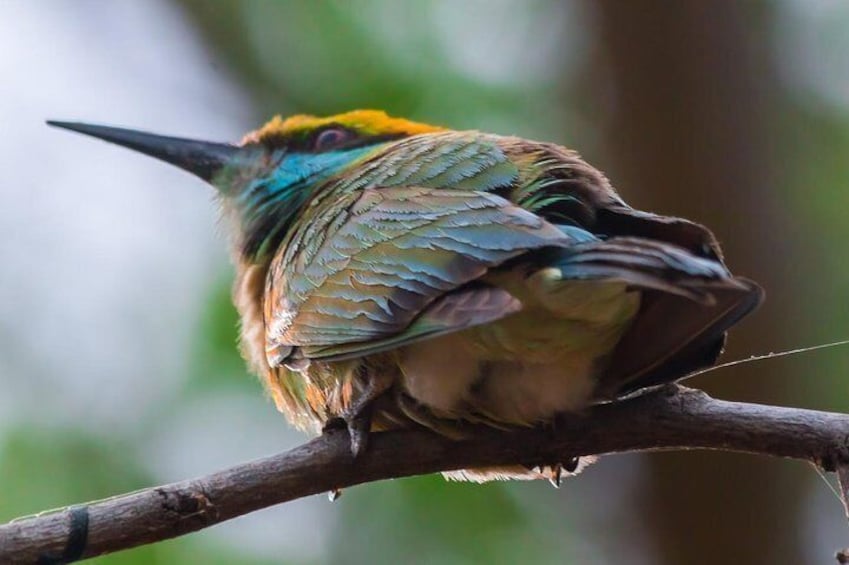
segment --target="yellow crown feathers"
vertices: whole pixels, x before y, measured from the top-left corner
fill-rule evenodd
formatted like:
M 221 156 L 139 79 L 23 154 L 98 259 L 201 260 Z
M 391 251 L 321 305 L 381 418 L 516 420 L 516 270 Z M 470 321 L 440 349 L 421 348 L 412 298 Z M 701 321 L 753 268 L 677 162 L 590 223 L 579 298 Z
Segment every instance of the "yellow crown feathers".
M 284 119 L 277 115 L 259 129 L 250 133 L 244 138 L 243 143 L 261 142 L 275 138 L 292 136 L 301 133 L 307 133 L 328 125 L 335 124 L 355 130 L 365 135 L 414 135 L 446 130 L 445 128 L 411 121 L 406 119 L 390 117 L 385 112 L 377 110 L 356 110 L 327 117 L 320 117 L 302 114 L 292 116 Z

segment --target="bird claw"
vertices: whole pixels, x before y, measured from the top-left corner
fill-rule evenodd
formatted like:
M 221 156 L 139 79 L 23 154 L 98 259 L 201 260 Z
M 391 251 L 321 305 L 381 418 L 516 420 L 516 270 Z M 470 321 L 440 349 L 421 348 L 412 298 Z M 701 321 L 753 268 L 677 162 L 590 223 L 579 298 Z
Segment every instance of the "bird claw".
M 335 502 L 340 497 L 342 493 L 342 489 L 337 489 L 339 488 L 328 491 L 328 498 L 330 502 Z
M 371 413 L 369 409 L 364 409 L 358 414 L 353 416 L 346 420 L 347 427 L 350 438 L 350 446 L 352 455 L 356 459 L 365 452 L 368 442 L 371 424 Z
M 550 483 L 556 488 L 560 488 L 562 476 L 563 468 L 562 464 L 558 463 L 553 465 L 549 466 L 549 470 L 547 474 L 547 477 Z
M 352 454 L 355 459 L 362 455 L 365 451 L 367 447 L 371 423 L 371 414 L 369 410 L 365 409 L 358 414 L 344 417 L 335 417 L 326 421 L 322 429 L 322 433 L 327 433 L 340 430 L 347 430 L 350 440 L 350 449 Z
M 351 453 L 356 460 L 367 450 L 374 409 L 373 404 L 389 387 L 392 383 L 391 379 L 369 379 L 358 398 L 354 401 L 343 416 L 343 420 L 349 433 Z
M 522 466 L 537 474 L 541 478 L 545 478 L 556 488 L 560 488 L 564 467 L 561 463 L 554 464 L 526 464 Z
M 525 465 L 525 467 L 546 479 L 557 489 L 561 486 L 564 475 L 568 475 L 573 473 L 578 469 L 580 462 L 580 457 L 573 457 L 564 463 L 547 464 Z
M 334 417 L 327 420 L 324 425 L 323 432 L 343 429 L 347 429 L 349 435 L 351 452 L 355 460 L 361 456 L 367 449 L 373 414 L 373 402 L 388 389 L 393 381 L 385 379 L 372 379 L 367 381 L 365 387 L 356 399 L 340 417 Z

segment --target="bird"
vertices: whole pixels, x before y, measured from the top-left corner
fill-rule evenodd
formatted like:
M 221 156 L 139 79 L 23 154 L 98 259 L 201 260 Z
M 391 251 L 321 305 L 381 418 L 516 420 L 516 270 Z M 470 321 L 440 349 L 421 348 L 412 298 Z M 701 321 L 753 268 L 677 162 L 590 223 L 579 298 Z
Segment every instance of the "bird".
M 696 222 L 634 209 L 621 198 L 605 175 L 574 151 L 557 144 L 471 130 L 457 130 L 390 116 L 379 110 L 356 110 L 326 117 L 301 114 L 285 118 L 277 116 L 236 143 L 207 142 L 81 122 L 52 121 L 48 124 L 92 136 L 176 165 L 212 185 L 218 197 L 236 272 L 232 300 L 239 313 L 241 352 L 276 405 L 295 427 L 314 433 L 337 427 L 347 428 L 354 458 L 367 451 L 369 434 L 377 431 L 423 427 L 456 440 L 475 424 L 502 429 L 546 425 L 561 413 L 579 413 L 594 405 L 673 383 L 718 361 L 729 329 L 760 304 L 765 293 L 757 283 L 729 272 L 713 232 Z M 558 485 L 562 474 L 577 473 L 582 465 L 577 461 L 467 469 L 445 473 L 448 479 L 477 481 L 546 478 Z

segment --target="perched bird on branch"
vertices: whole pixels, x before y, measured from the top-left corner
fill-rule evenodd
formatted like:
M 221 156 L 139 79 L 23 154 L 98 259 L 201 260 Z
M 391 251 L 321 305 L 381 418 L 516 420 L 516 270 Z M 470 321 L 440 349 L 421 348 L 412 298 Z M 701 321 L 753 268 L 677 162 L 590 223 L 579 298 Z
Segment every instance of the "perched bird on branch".
M 324 118 L 303 115 L 274 119 L 236 144 L 212 143 L 79 123 L 49 122 L 145 153 L 192 172 L 215 187 L 228 223 L 237 275 L 233 299 L 241 317 L 241 348 L 276 404 L 295 426 L 313 431 L 343 423 L 349 429 L 354 455 L 365 449 L 369 431 L 421 425 L 450 436 L 462 437 L 464 423 L 479 422 L 501 428 L 545 423 L 561 412 L 571 412 L 645 388 L 671 382 L 716 362 L 728 329 L 759 304 L 763 293 L 756 283 L 730 275 L 712 232 L 697 223 L 634 210 L 619 197 L 603 174 L 571 151 L 558 145 L 473 131 L 456 131 L 362 110 Z M 456 472 L 451 477 L 475 480 L 546 477 L 558 481 L 563 468 L 575 471 L 577 461 Z

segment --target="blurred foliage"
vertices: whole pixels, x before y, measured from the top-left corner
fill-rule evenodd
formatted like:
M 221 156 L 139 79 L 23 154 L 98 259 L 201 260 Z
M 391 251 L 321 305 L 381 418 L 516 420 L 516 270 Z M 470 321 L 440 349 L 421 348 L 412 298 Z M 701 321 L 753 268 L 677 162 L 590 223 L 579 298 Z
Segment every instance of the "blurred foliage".
M 257 379 L 238 377 L 246 372 L 245 363 L 239 353 L 238 344 L 238 315 L 231 298 L 231 291 L 233 274 L 232 269 L 228 269 L 226 275 L 212 284 L 201 319 L 197 325 L 198 330 L 194 335 L 193 349 L 191 355 L 193 362 L 190 369 L 190 377 L 186 383 L 185 394 L 193 394 L 201 390 L 241 388 L 257 389 Z
M 481 488 L 473 488 L 460 484 L 447 484 L 439 477 L 431 476 L 354 489 L 344 495 L 351 497 L 342 508 L 331 556 L 333 562 L 378 563 L 399 563 L 407 561 L 414 555 L 418 561 L 428 563 L 511 562 L 520 557 L 511 543 L 517 530 L 521 529 L 525 522 L 521 511 L 500 485 L 485 485 Z
M 17 485 L 16 489 L 3 489 L 0 495 L 0 523 L 14 518 L 85 501 L 98 500 L 158 484 L 162 481 L 144 470 L 145 466 L 137 460 L 138 452 L 132 439 L 108 435 L 93 437 L 74 430 L 37 429 L 23 427 L 16 430 L 7 431 L 0 449 L 0 485 Z M 90 562 L 105 565 L 169 565 L 177 563 L 203 563 L 209 565 L 221 565 L 237 563 L 248 565 L 268 565 L 281 563 L 281 559 L 265 560 L 233 549 L 187 537 L 97 558 Z M 231 334 L 233 325 L 228 324 Z
M 19 489 L 4 491 L 0 503 L 0 521 L 13 518 L 17 515 L 36 512 L 59 505 L 100 498 L 135 489 L 150 483 L 151 477 L 145 476 L 133 462 L 134 453 L 132 444 L 115 444 L 115 439 L 86 437 L 71 429 L 59 435 L 55 430 L 37 430 L 27 427 L 7 434 L 2 445 L 0 464 L 0 484 L 13 484 L 13 477 L 29 475 L 30 479 Z
M 553 123 L 565 109 L 557 100 L 558 89 L 572 58 L 567 47 L 582 37 L 579 28 L 567 19 L 569 6 L 550 0 L 526 1 L 518 11 L 511 3 L 481 0 L 461 2 L 441 1 L 396 2 L 389 0 L 300 2 L 260 0 L 250 2 L 223 0 L 212 3 L 201 0 L 177 0 L 252 95 L 261 120 L 278 113 L 334 113 L 355 108 L 379 108 L 397 114 L 462 128 L 509 127 L 519 134 L 563 131 Z M 477 75 L 469 71 L 481 66 L 486 68 Z
M 800 318 L 806 346 L 849 338 L 849 308 L 846 304 L 849 293 L 849 263 L 844 259 L 848 232 L 846 220 L 849 202 L 849 112 L 815 112 L 810 108 L 800 107 L 788 117 L 785 131 L 794 141 L 782 147 L 786 177 L 782 179 L 789 208 L 798 211 L 798 232 L 803 238 L 808 251 L 801 262 L 784 265 L 786 276 L 811 286 L 810 277 L 814 272 L 816 300 L 801 296 L 795 308 L 814 310 L 810 315 Z M 810 405 L 824 409 L 846 412 L 849 387 L 846 377 L 846 352 L 841 349 L 789 358 L 783 361 L 789 364 L 791 372 L 805 379 L 805 397 Z

